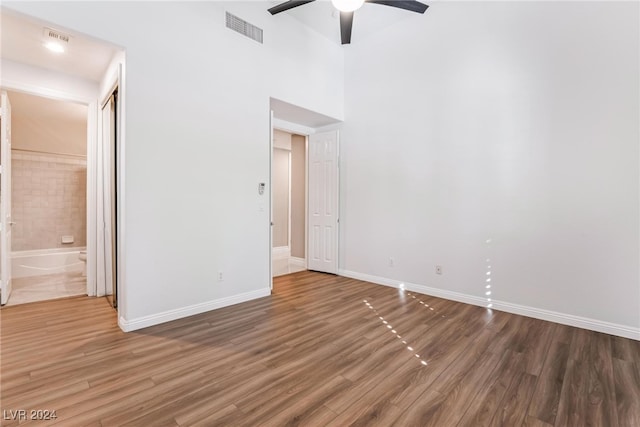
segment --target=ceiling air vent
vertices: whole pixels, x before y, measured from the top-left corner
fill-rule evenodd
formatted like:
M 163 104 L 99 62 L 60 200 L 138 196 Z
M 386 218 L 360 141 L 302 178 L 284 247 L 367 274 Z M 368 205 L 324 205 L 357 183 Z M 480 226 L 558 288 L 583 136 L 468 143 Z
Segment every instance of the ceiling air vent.
M 66 51 L 66 49 L 70 42 L 71 36 L 50 28 L 43 28 L 43 45 L 48 49 L 56 53 L 61 53 Z
M 66 44 L 70 43 L 71 36 L 50 28 L 45 27 L 43 31 L 43 35 L 46 41 L 54 41 Z
M 226 11 L 226 27 L 233 30 L 254 40 L 262 44 L 263 42 L 263 30 L 260 28 L 253 25 L 230 13 Z

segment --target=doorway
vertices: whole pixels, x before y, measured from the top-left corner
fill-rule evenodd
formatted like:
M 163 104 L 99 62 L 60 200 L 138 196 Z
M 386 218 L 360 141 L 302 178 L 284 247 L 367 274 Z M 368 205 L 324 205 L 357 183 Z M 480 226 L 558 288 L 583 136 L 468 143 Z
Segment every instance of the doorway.
M 298 236 L 304 235 L 304 242 L 302 246 L 304 258 L 296 259 L 300 252 L 295 252 L 296 244 L 292 241 L 289 245 L 289 249 L 294 249 L 291 258 L 295 267 L 296 262 L 304 263 L 304 268 L 299 264 L 299 268 L 334 274 L 338 274 L 339 202 L 339 134 L 340 120 L 275 98 L 270 98 L 269 169 L 269 227 L 270 231 L 269 246 L 270 287 L 273 291 L 273 277 L 277 271 L 274 267 L 274 261 L 278 260 L 278 251 L 286 252 L 286 249 L 273 249 L 284 247 L 286 240 L 274 241 L 274 211 L 276 184 L 274 157 L 274 147 L 278 147 L 277 131 L 283 131 L 292 135 L 298 135 L 305 140 L 304 183 L 303 187 L 305 201 L 303 230 Z M 301 177 L 295 178 L 293 174 L 289 174 L 290 186 L 304 182 Z M 296 237 L 296 230 L 291 230 L 290 237 Z M 260 183 L 259 194 L 263 194 L 260 189 L 264 188 L 264 183 Z M 281 182 L 289 182 L 283 178 Z
M 293 133 L 278 129 L 274 129 L 273 134 L 272 165 L 272 277 L 306 270 L 306 157 L 306 136 Z
M 86 263 L 87 217 L 87 145 L 88 105 L 79 103 L 52 99 L 26 93 L 6 90 L 3 94 L 3 102 L 11 106 L 11 115 L 3 126 L 10 126 L 11 142 L 3 141 L 3 202 L 7 228 L 1 239 L 6 240 L 3 253 L 3 282 L 7 281 L 8 289 L 4 290 L 3 303 L 11 305 L 87 294 Z
M 306 269 L 333 274 L 338 274 L 339 198 L 339 178 L 338 155 L 339 149 L 338 130 L 320 132 L 310 131 L 305 139 L 305 178 L 303 187 L 305 192 L 304 238 L 304 269 L 294 261 L 292 267 L 290 250 L 293 245 L 289 241 L 295 234 L 285 229 L 294 221 L 284 221 L 276 227 L 279 215 L 286 218 L 291 217 L 290 195 L 292 186 L 291 153 L 287 152 L 289 137 L 295 135 L 286 131 L 282 132 L 282 128 L 272 127 L 270 164 L 271 176 L 271 257 L 271 277 Z M 277 212 L 287 212 L 287 202 L 289 216 Z M 277 139 L 285 140 L 284 145 Z
M 101 297 L 113 294 L 117 283 L 122 287 L 122 277 L 117 278 L 123 267 L 122 251 L 110 245 L 124 245 L 124 233 L 117 226 L 124 212 L 124 176 L 116 177 L 124 168 L 124 116 L 125 92 L 121 83 L 124 75 L 125 52 L 122 47 L 67 30 L 60 26 L 15 12 L 2 9 L 2 31 L 3 47 L 1 55 L 3 62 L 3 90 L 32 95 L 52 100 L 85 105 L 85 149 L 86 177 L 84 181 L 86 194 L 85 237 L 86 253 L 70 255 L 73 264 L 79 261 L 86 266 L 86 283 L 84 295 Z M 103 108 L 116 88 L 119 88 L 109 111 L 119 123 L 103 125 Z M 11 250 L 1 250 L 0 258 L 0 273 L 4 276 L 11 266 Z M 80 231 L 64 232 L 64 246 L 79 244 Z M 11 296 L 11 280 L 2 280 L 2 304 Z M 61 46 L 54 52 L 48 49 L 52 43 L 47 43 L 54 35 L 57 41 L 73 40 Z M 107 142 L 109 148 L 105 149 L 103 130 L 106 126 L 111 130 L 115 139 Z M 123 306 L 125 301 L 121 292 L 109 301 L 113 305 Z M 6 204 L 1 204 L 10 216 L 2 215 L 1 222 L 16 222 Z M 9 226 L 0 231 L 2 243 L 10 230 Z M 12 174 L 6 173 L 3 182 L 8 182 Z M 57 230 L 59 241 L 63 240 L 61 230 Z M 112 172 L 105 178 L 103 171 Z
M 110 304 L 116 309 L 118 304 L 117 283 L 118 186 L 119 126 L 117 118 L 119 114 L 118 90 L 121 73 L 120 69 L 114 78 L 113 92 L 107 97 L 100 115 L 96 104 L 77 100 L 52 97 L 20 88 L 3 91 L 3 99 L 9 105 L 9 95 L 21 105 L 21 115 L 16 115 L 16 104 L 13 109 L 13 119 L 0 122 L 3 126 L 2 187 L 2 219 L 7 225 L 0 228 L 2 244 L 0 273 L 2 277 L 2 304 L 12 305 L 78 295 L 107 296 Z M 61 110 L 67 114 L 73 109 L 75 124 L 52 112 Z M 43 115 L 50 123 L 36 122 L 38 108 L 45 111 Z M 7 138 L 6 126 L 14 128 L 13 138 Z M 13 140 L 13 150 L 6 149 L 8 140 Z M 23 128 L 16 137 L 15 127 Z M 20 116 L 26 117 L 25 123 L 20 123 Z M 14 170 L 17 175 L 12 186 Z M 44 218 L 40 223 L 34 220 Z

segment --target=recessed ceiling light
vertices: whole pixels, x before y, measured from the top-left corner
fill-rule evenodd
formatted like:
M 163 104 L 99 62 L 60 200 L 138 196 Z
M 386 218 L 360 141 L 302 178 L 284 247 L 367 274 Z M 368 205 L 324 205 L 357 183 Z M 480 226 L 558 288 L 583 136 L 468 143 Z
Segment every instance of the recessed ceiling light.
M 43 44 L 46 48 L 55 53 L 62 53 L 66 51 L 66 48 L 70 42 L 72 37 L 70 35 L 66 34 L 54 29 L 43 27 Z
M 64 53 L 65 51 L 64 46 L 61 44 L 57 42 L 49 41 L 44 44 L 45 47 L 51 51 L 55 53 Z

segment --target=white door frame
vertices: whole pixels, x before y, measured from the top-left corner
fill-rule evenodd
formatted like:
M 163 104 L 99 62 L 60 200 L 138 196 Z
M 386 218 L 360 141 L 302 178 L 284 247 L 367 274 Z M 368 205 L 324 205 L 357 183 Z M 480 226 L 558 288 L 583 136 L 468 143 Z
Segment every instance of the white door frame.
M 12 194 L 11 181 L 12 177 L 11 158 L 11 106 L 9 97 L 6 91 L 2 90 L 1 95 L 2 98 L 0 119 L 2 123 L 2 131 L 1 154 L 2 160 L 1 165 L 0 184 L 1 182 L 0 197 L 0 224 L 1 228 L 0 233 L 0 252 L 2 255 L 0 259 L 1 304 L 3 305 L 7 303 L 12 290 L 11 247 L 12 239 L 11 231 L 13 223 L 12 218 Z
M 86 291 L 88 296 L 96 296 L 97 280 L 97 209 L 97 172 L 99 133 L 101 126 L 99 115 L 100 104 L 97 97 L 94 98 L 77 94 L 71 91 L 57 90 L 17 80 L 3 81 L 2 90 L 9 90 L 61 101 L 80 103 L 88 106 L 87 117 L 87 254 L 87 282 Z M 122 66 L 120 66 L 115 79 L 119 86 L 120 125 L 118 131 L 119 143 L 121 151 L 118 160 L 120 167 L 118 174 L 118 192 L 117 196 L 118 210 L 117 216 L 118 226 L 118 282 L 121 290 L 123 286 L 122 278 L 124 267 L 124 226 L 121 220 L 124 212 L 124 122 L 125 96 L 123 86 Z M 120 292 L 120 302 L 118 308 L 118 314 L 125 303 L 124 293 Z M 8 253 L 0 256 L 10 256 Z
M 99 106 L 99 144 L 96 162 L 98 173 L 98 185 L 96 189 L 96 206 L 98 223 L 102 222 L 103 227 L 97 227 L 97 256 L 96 263 L 98 280 L 96 286 L 97 296 L 114 295 L 113 286 L 116 286 L 114 301 L 119 297 L 120 269 L 120 233 L 118 232 L 121 221 L 117 211 L 115 213 L 115 219 L 111 216 L 114 202 L 120 211 L 120 174 L 122 168 L 120 164 L 121 150 L 121 102 L 120 98 L 122 81 L 122 65 L 120 64 L 107 82 L 106 92 L 101 94 Z M 117 93 L 115 100 L 115 136 L 108 132 L 109 141 L 105 142 L 105 107 L 110 104 L 115 93 Z M 111 176 L 111 171 L 105 171 L 105 161 L 115 161 L 116 167 L 116 177 Z M 116 223 L 116 231 L 117 235 L 113 237 L 112 223 Z M 111 147 L 112 137 L 115 137 L 116 147 Z M 113 277 L 114 262 L 117 267 L 116 277 Z M 116 200 L 111 200 L 111 194 L 116 194 Z M 111 113 L 109 113 L 109 127 L 111 127 Z M 114 177 L 117 187 L 112 189 Z M 104 200 L 108 201 L 109 207 L 104 206 Z M 111 211 L 105 216 L 105 209 Z M 115 237 L 116 247 L 112 246 Z M 115 251 L 115 260 L 111 255 Z M 109 158 L 113 155 L 117 156 L 113 159 Z M 108 182 L 103 179 L 108 176 Z M 105 244 L 109 239 L 109 245 Z
M 269 139 L 269 168 L 268 189 L 269 187 L 268 196 L 268 207 L 269 237 L 268 241 L 269 253 L 269 266 L 268 270 L 269 274 L 269 287 L 271 292 L 273 289 L 273 233 L 273 205 L 272 201 L 273 165 L 274 134 L 274 114 L 272 110 L 270 112 L 270 119 L 269 126 L 270 130 Z M 264 189 L 261 182 L 259 184 L 259 191 Z M 263 193 L 258 196 L 264 197 Z M 264 204 L 260 204 L 261 208 Z
M 99 94 L 99 102 L 96 107 L 96 117 L 100 119 L 96 131 L 99 138 L 103 138 L 102 125 L 102 109 L 115 90 L 117 90 L 116 111 L 116 162 L 117 166 L 116 173 L 116 184 L 115 201 L 117 209 L 115 213 L 116 234 L 115 238 L 116 244 L 116 263 L 117 267 L 115 281 L 117 288 L 117 302 L 118 322 L 122 329 L 123 314 L 126 313 L 125 274 L 125 225 L 124 221 L 125 211 L 125 136 L 126 105 L 125 60 L 123 56 L 112 71 L 112 75 L 103 81 L 103 92 Z M 95 160 L 96 166 L 103 161 L 103 156 L 98 154 Z M 96 151 L 103 152 L 101 144 L 96 144 Z M 96 248 L 96 262 L 101 248 Z M 109 293 L 106 288 L 99 290 L 105 294 Z M 96 282 L 94 289 L 98 290 L 100 283 Z M 97 200 L 94 200 L 94 207 L 97 212 Z M 95 197 L 97 198 L 98 192 L 96 187 Z M 104 256 L 104 244 L 101 252 Z M 96 226 L 96 235 L 99 230 Z M 99 267 L 95 262 L 95 268 Z
M 309 135 L 315 132 L 315 129 L 278 119 L 273 117 L 273 111 L 271 111 L 271 117 L 269 155 L 269 286 L 273 292 L 273 156 L 274 142 L 273 134 L 275 129 L 294 134 L 304 136 L 305 166 L 305 171 L 304 178 L 305 182 L 304 203 L 304 208 L 305 226 L 307 221 L 307 211 L 309 182 L 308 167 L 309 160 L 308 153 L 308 143 Z M 308 231 L 306 225 L 304 231 L 304 243 L 305 247 L 304 268 L 307 268 L 307 239 Z M 291 249 L 291 197 L 289 197 L 289 249 Z M 291 196 L 291 152 L 289 152 L 289 196 Z
M 273 110 L 270 114 L 269 175 L 269 225 L 270 231 L 269 236 L 269 279 L 270 289 L 273 289 L 273 256 L 272 244 L 273 246 L 272 225 L 273 217 L 272 204 L 273 190 L 272 192 L 273 174 L 273 135 L 275 129 L 303 136 L 305 137 L 305 233 L 304 239 L 305 253 L 305 268 L 308 268 L 308 256 L 309 252 L 308 243 L 309 226 L 308 215 L 308 207 L 309 201 L 308 197 L 309 189 L 309 136 L 317 132 L 317 129 L 280 119 L 273 118 Z M 338 198 L 339 196 L 339 180 L 337 184 Z M 336 242 L 338 241 L 339 235 L 336 235 Z M 339 227 L 335 232 L 339 234 Z M 339 256 L 336 249 L 336 257 Z
M 54 90 L 44 87 L 12 81 L 2 85 L 2 89 L 6 90 L 19 92 L 50 99 L 61 101 L 72 102 L 82 104 L 88 106 L 87 115 L 87 232 L 87 285 L 86 287 L 87 295 L 91 296 L 95 295 L 95 284 L 96 280 L 95 271 L 95 256 L 90 260 L 90 254 L 95 252 L 95 233 L 91 230 L 95 230 L 96 225 L 95 214 L 95 191 L 89 191 L 96 186 L 95 173 L 95 147 L 97 144 L 97 114 L 98 104 L 96 99 L 92 99 L 80 96 L 72 92 Z M 2 257 L 9 256 L 11 254 L 2 254 Z
M 270 160 L 269 165 L 270 172 L 269 177 L 270 180 L 269 185 L 270 221 L 269 261 L 270 289 L 273 289 L 273 193 L 273 168 L 274 130 L 278 130 L 306 137 L 305 138 L 305 210 L 304 214 L 305 220 L 305 225 L 307 225 L 308 199 L 308 135 L 315 133 L 315 129 L 278 119 L 273 117 L 273 110 L 271 112 Z M 291 248 L 291 197 L 289 197 L 289 205 L 288 244 L 290 250 Z M 308 250 L 307 246 L 308 230 L 308 226 L 305 226 L 304 244 L 305 250 L 305 262 L 304 267 L 307 268 L 307 254 Z M 291 195 L 291 152 L 289 152 L 289 195 Z

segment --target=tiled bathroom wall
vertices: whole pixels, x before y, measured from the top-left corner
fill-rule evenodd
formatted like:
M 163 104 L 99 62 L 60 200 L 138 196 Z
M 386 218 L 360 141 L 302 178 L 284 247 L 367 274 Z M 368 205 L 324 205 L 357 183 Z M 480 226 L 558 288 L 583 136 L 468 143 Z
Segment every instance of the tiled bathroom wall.
M 12 231 L 12 250 L 16 251 L 68 247 L 86 246 L 86 158 L 70 156 L 12 150 L 12 213 L 14 224 Z M 75 243 L 62 244 L 62 236 L 72 236 Z

